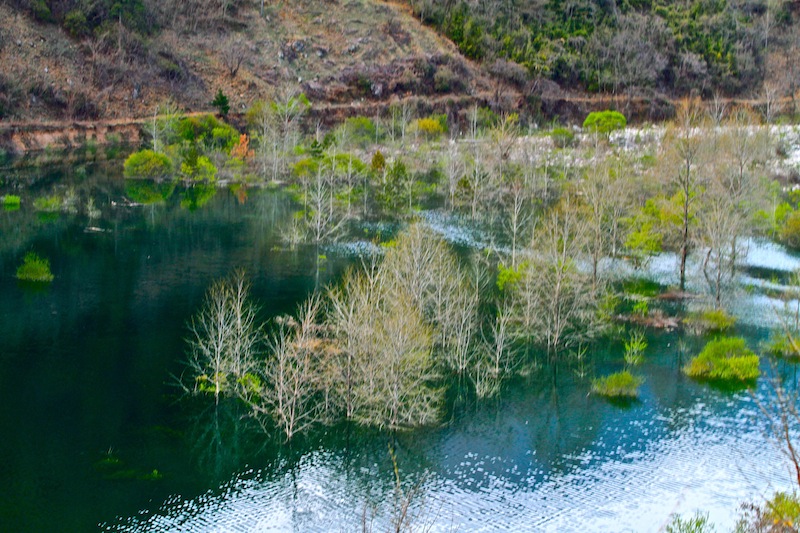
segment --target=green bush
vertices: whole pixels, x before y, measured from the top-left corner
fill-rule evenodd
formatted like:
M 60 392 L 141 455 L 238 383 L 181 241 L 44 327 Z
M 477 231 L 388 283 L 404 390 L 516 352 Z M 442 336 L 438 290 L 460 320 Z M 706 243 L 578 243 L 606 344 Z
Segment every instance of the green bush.
M 224 117 L 226 117 L 230 109 L 229 101 L 227 96 L 223 93 L 222 89 L 218 89 L 218 91 L 215 96 L 211 103 L 212 106 L 218 109 L 219 114 Z
M 371 118 L 360 116 L 347 118 L 342 126 L 345 131 L 351 138 L 352 142 L 358 145 L 363 145 L 372 143 L 376 141 L 377 127 Z
M 744 514 L 737 524 L 735 531 L 740 532 L 796 532 L 800 519 L 800 498 L 797 493 L 778 492 L 761 506 L 753 504 L 743 506 Z
M 53 18 L 50 8 L 45 0 L 30 0 L 30 8 L 34 18 L 40 21 L 45 22 L 51 22 Z
M 766 352 L 776 357 L 796 360 L 800 358 L 800 345 L 792 334 L 782 332 L 778 334 L 773 334 L 765 347 Z
M 670 523 L 666 527 L 666 533 L 710 533 L 714 531 L 714 527 L 709 522 L 708 514 L 702 514 L 698 512 L 692 517 L 685 519 L 678 515 L 672 515 Z
M 710 381 L 749 382 L 754 381 L 760 374 L 758 356 L 748 349 L 744 339 L 737 337 L 726 337 L 713 340 L 707 343 L 703 350 L 683 368 L 684 373 L 691 377 Z
M 3 205 L 5 209 L 10 211 L 19 209 L 21 204 L 21 197 L 14 195 L 7 195 L 3 197 Z
M 79 9 L 73 9 L 65 15 L 63 22 L 64 28 L 74 37 L 82 37 L 88 34 L 89 30 L 86 15 Z
M 793 528 L 800 524 L 800 499 L 796 493 L 777 492 L 772 499 L 767 501 L 765 508 L 766 512 L 765 515 L 773 524 Z
M 34 208 L 38 211 L 49 212 L 56 212 L 60 210 L 62 205 L 62 196 L 55 194 L 48 196 L 43 196 L 35 199 L 33 203 Z
M 50 268 L 50 264 L 48 260 L 39 256 L 33 252 L 28 252 L 24 257 L 23 264 L 19 266 L 16 272 L 16 278 L 23 281 L 38 282 L 51 282 L 54 278 Z
M 607 111 L 592 112 L 588 115 L 583 124 L 583 128 L 595 133 L 607 136 L 613 131 L 625 128 L 627 124 L 627 120 L 623 114 L 616 111 L 606 110 Z
M 213 183 L 216 181 L 217 169 L 208 157 L 204 156 L 198 156 L 193 164 L 186 162 L 182 163 L 181 168 L 181 173 L 187 178 L 195 181 Z
M 593 392 L 600 395 L 611 398 L 634 398 L 638 396 L 638 388 L 644 382 L 643 378 L 635 376 L 626 370 L 593 380 L 592 387 Z
M 779 238 L 781 242 L 792 248 L 796 249 L 800 248 L 800 211 L 792 210 L 785 219 L 779 230 Z
M 556 128 L 549 132 L 555 146 L 562 149 L 570 147 L 574 145 L 575 137 L 574 133 L 570 129 L 566 128 Z
M 146 149 L 131 154 L 126 160 L 124 164 L 124 177 L 129 178 L 157 179 L 169 176 L 172 172 L 172 164 L 170 160 L 166 155 Z
M 430 140 L 438 138 L 448 130 L 447 125 L 447 120 L 446 115 L 431 115 L 430 117 L 422 118 L 415 121 L 411 124 L 412 129 L 418 132 Z
M 383 153 L 378 149 L 374 154 L 371 161 L 370 167 L 373 172 L 378 172 L 383 171 L 386 166 L 386 159 Z
M 735 324 L 736 319 L 722 309 L 710 309 L 692 313 L 684 320 L 688 327 L 697 331 L 708 332 L 722 332 L 731 328 Z

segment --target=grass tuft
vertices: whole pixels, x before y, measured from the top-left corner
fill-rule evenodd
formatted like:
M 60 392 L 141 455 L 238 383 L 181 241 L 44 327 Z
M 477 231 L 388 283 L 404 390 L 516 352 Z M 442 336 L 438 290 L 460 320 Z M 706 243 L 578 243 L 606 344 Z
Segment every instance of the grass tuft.
M 638 396 L 638 388 L 644 382 L 643 378 L 635 376 L 626 370 L 619 372 L 600 378 L 594 380 L 592 386 L 592 391 L 597 394 L 611 398 L 634 398 Z
M 684 373 L 691 377 L 702 380 L 728 382 L 752 382 L 760 375 L 759 360 L 757 355 L 748 349 L 744 339 L 737 337 L 726 337 L 713 340 L 706 344 L 703 350 L 683 368 Z
M 16 278 L 23 281 L 49 283 L 55 278 L 50 269 L 50 264 L 48 260 L 39 256 L 33 252 L 29 252 L 25 255 L 22 266 L 21 264 L 16 272 Z

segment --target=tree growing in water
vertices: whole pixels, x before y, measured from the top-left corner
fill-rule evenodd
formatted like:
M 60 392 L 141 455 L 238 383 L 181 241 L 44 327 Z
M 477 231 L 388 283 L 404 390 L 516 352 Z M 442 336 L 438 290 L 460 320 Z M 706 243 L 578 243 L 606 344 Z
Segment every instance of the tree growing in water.
M 253 369 L 260 342 L 260 334 L 255 324 L 256 308 L 249 299 L 249 285 L 243 271 L 237 271 L 228 278 L 214 282 L 207 292 L 203 306 L 190 322 L 189 352 L 187 362 L 190 383 L 184 383 L 185 389 L 200 392 L 213 393 L 218 403 L 220 395 L 235 395 Z

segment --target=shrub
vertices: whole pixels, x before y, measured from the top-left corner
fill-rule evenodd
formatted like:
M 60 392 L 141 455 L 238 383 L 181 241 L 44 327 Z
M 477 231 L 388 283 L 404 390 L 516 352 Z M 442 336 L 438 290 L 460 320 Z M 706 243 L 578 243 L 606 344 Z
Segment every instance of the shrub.
M 666 533 L 710 533 L 714 531 L 714 527 L 709 522 L 708 514 L 702 514 L 697 511 L 694 516 L 686 519 L 682 518 L 678 515 L 672 515 L 670 523 L 666 526 Z
M 444 93 L 452 91 L 458 91 L 463 88 L 463 84 L 460 78 L 453 71 L 449 66 L 443 65 L 437 69 L 434 75 L 434 88 L 435 92 Z
M 19 266 L 16 272 L 16 278 L 23 281 L 38 282 L 51 282 L 54 278 L 50 268 L 50 264 L 48 260 L 39 256 L 33 252 L 28 252 L 24 257 L 23 264 Z
M 62 200 L 61 196 L 56 194 L 48 196 L 43 196 L 35 199 L 33 203 L 34 207 L 37 211 L 52 212 L 56 212 L 60 210 L 62 205 Z
M 786 332 L 782 332 L 779 334 L 773 334 L 769 341 L 766 345 L 765 350 L 772 355 L 778 357 L 796 360 L 800 357 L 800 347 L 794 335 Z
M 638 396 L 638 388 L 644 381 L 641 377 L 635 376 L 626 370 L 619 372 L 600 378 L 594 380 L 592 384 L 592 391 L 603 396 L 613 398 L 634 398 Z
M 3 199 L 3 205 L 6 210 L 15 210 L 20 208 L 21 202 L 21 197 L 14 195 L 6 195 Z
M 172 165 L 170 160 L 166 155 L 146 149 L 131 154 L 126 160 L 124 164 L 124 177 L 131 178 L 156 179 L 165 177 L 171 174 L 172 170 Z
M 607 111 L 592 112 L 588 115 L 583 124 L 583 128 L 595 133 L 607 136 L 613 131 L 625 128 L 627 124 L 627 120 L 623 114 L 616 111 L 606 110 Z
M 743 506 L 745 513 L 736 526 L 736 531 L 749 532 L 782 532 L 797 531 L 797 526 L 800 522 L 800 498 L 796 492 L 789 493 L 783 492 L 778 492 L 762 506 L 751 504 Z
M 221 122 L 219 125 L 212 128 L 211 133 L 212 145 L 216 148 L 228 152 L 230 152 L 239 141 L 240 139 L 240 134 L 236 129 L 229 125 Z
M 685 319 L 686 325 L 691 329 L 702 332 L 722 332 L 731 328 L 737 320 L 722 309 L 709 309 L 692 313 Z
M 187 178 L 197 181 L 212 183 L 216 181 L 217 169 L 208 157 L 204 156 L 198 156 L 194 165 L 187 162 L 182 163 L 181 168 L 181 173 Z
M 371 170 L 374 172 L 384 171 L 383 170 L 386 166 L 386 158 L 380 150 L 377 150 L 374 154 L 371 161 Z
M 31 0 L 30 4 L 30 8 L 34 18 L 40 21 L 45 22 L 51 22 L 53 17 L 52 18 L 52 13 L 46 1 L 44 0 Z
M 221 116 L 226 117 L 230 109 L 229 101 L 227 96 L 223 93 L 222 89 L 218 89 L 218 90 L 214 98 L 211 102 L 211 105 L 216 108 Z
M 447 122 L 446 115 L 433 115 L 429 117 L 416 120 L 412 125 L 412 128 L 419 132 L 428 139 L 435 139 L 447 132 Z
M 353 142 L 357 144 L 368 144 L 373 142 L 376 140 L 377 128 L 373 120 L 367 117 L 359 116 L 347 118 L 342 126 L 347 133 L 351 136 Z
M 780 228 L 779 237 L 781 241 L 788 246 L 796 249 L 800 248 L 800 211 L 796 211 L 792 210 L 786 217 L 783 224 Z
M 570 147 L 574 145 L 575 135 L 570 129 L 566 128 L 556 128 L 551 131 L 550 135 L 552 139 L 555 146 L 562 149 L 565 148 Z
M 65 15 L 63 22 L 64 28 L 74 37 L 82 37 L 88 34 L 89 30 L 85 14 L 79 9 L 73 9 Z
M 706 344 L 705 348 L 683 368 L 684 373 L 692 378 L 714 381 L 749 382 L 755 380 L 760 374 L 758 356 L 748 349 L 744 339 L 737 337 L 726 337 L 713 340 Z

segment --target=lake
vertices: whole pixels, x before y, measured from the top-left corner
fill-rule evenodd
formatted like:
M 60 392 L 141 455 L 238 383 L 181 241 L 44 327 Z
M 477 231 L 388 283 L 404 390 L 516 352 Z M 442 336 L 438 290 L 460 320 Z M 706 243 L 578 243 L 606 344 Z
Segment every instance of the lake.
M 17 193 L 24 199 L 20 210 L 0 210 L 0 417 L 4 431 L 0 446 L 0 531 L 356 531 L 371 523 L 373 531 L 383 531 L 407 497 L 416 523 L 433 531 L 658 531 L 671 514 L 704 510 L 723 530 L 734 525 L 739 504 L 792 485 L 786 462 L 766 436 L 758 405 L 770 393 L 767 379 L 760 378 L 756 392 L 723 392 L 685 378 L 679 368 L 706 340 L 668 332 L 651 335 L 641 373 L 646 379 L 637 402 L 620 407 L 589 393 L 591 377 L 581 377 L 575 362 L 543 369 L 505 385 L 498 398 L 479 402 L 452 389 L 447 419 L 442 426 L 393 435 L 346 425 L 331 427 L 286 445 L 243 420 L 238 405 L 184 397 L 175 384 L 186 352 L 187 322 L 198 309 L 210 283 L 240 267 L 247 271 L 263 319 L 292 311 L 314 289 L 334 281 L 372 245 L 353 239 L 341 246 L 285 248 L 280 241 L 281 225 L 292 216 L 292 200 L 281 190 L 168 190 L 126 184 L 114 164 L 6 175 L 0 182 L 0 194 Z M 767 338 L 773 304 L 768 295 L 798 259 L 775 244 L 753 243 L 741 283 L 756 287 L 737 298 L 738 331 L 755 347 Z M 25 252 L 32 250 L 50 259 L 55 280 L 46 288 L 21 284 L 13 276 Z M 593 350 L 588 376 L 605 374 L 622 368 L 621 345 L 612 344 Z M 55 193 L 76 198 L 76 213 L 42 213 L 33 209 L 33 198 Z M 437 213 L 427 213 L 430 224 L 463 247 L 473 233 Z M 794 365 L 763 359 L 764 371 L 796 378 Z M 653 262 L 648 275 L 670 279 L 670 259 L 667 255 Z M 84 204 L 91 196 L 101 216 L 88 218 Z M 136 205 L 157 195 L 169 198 L 158 204 Z M 395 482 L 393 452 L 401 483 Z

